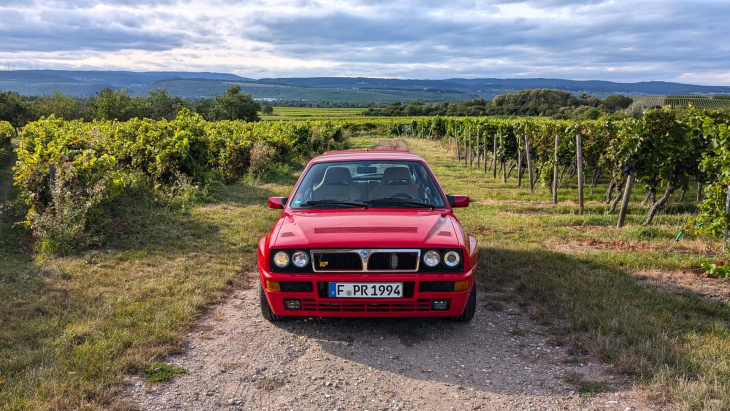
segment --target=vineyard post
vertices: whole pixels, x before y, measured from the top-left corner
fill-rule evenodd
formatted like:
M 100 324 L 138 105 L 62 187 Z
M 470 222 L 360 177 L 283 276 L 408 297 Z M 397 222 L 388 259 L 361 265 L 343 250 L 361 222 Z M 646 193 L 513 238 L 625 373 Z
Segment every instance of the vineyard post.
M 518 161 L 517 170 L 518 188 L 521 188 L 522 182 L 522 175 L 521 171 L 522 167 L 522 152 L 520 148 L 520 139 L 521 138 L 517 137 L 518 146 L 517 147 Z
M 473 165 L 473 150 L 471 138 L 471 128 L 469 127 L 467 128 L 468 142 L 468 146 L 469 166 L 472 167 Z
M 464 129 L 464 162 L 466 166 L 468 163 L 468 148 L 467 135 L 467 131 L 468 130 Z
M 496 179 L 497 169 L 497 134 L 494 135 L 493 152 L 493 178 Z
M 460 147 L 458 139 L 459 133 L 460 135 L 460 130 L 454 132 L 454 136 L 456 144 L 457 152 L 457 162 L 460 162 L 461 158 L 461 154 Z
M 530 153 L 529 143 L 529 139 L 527 134 L 525 134 L 525 149 L 529 180 L 530 186 L 530 191 L 532 195 L 534 192 L 533 171 L 532 168 Z
M 477 165 L 477 169 L 481 168 L 480 167 L 481 154 L 480 147 L 480 134 L 478 130 L 477 132 L 476 139 L 477 137 L 476 146 L 476 151 Z
M 582 151 L 582 137 L 579 132 L 576 136 L 576 160 L 578 180 L 579 198 L 580 215 L 584 215 L 584 193 L 583 191 L 584 187 L 583 174 Z
M 555 136 L 555 146 L 553 158 L 554 163 L 553 178 L 553 199 L 554 205 L 558 203 L 557 191 L 558 189 L 558 156 L 559 140 L 559 136 L 557 133 Z
M 723 248 L 723 252 L 725 252 L 729 236 L 729 230 L 728 232 L 727 222 L 726 222 L 724 234 Z M 730 213 L 730 184 L 729 182 L 728 187 L 726 201 L 726 214 Z
M 617 225 L 617 229 L 623 227 L 630 197 L 631 191 L 635 176 L 635 171 L 631 170 L 627 179 L 626 185 L 619 214 Z
M 696 201 L 699 202 L 702 200 L 702 183 L 698 181 L 697 186 L 697 192 Z

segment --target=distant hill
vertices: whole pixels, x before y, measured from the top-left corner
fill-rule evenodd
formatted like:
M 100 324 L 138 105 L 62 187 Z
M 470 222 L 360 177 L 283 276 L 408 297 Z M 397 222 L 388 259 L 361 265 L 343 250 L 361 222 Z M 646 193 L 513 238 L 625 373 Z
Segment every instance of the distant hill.
M 421 100 L 425 102 L 460 101 L 481 97 L 488 100 L 499 94 L 534 88 L 549 88 L 569 91 L 577 94 L 586 92 L 603 97 L 612 94 L 621 94 L 630 96 L 730 94 L 730 86 L 704 86 L 667 82 L 620 83 L 607 81 L 581 81 L 539 78 L 525 79 L 502 79 L 492 78 L 470 79 L 421 80 L 354 77 L 268 78 L 257 80 L 224 73 L 194 72 L 71 71 L 51 70 L 24 70 L 20 71 L 0 71 L 0 91 L 15 91 L 25 95 L 43 95 L 58 91 L 78 97 L 91 96 L 107 85 L 116 89 L 128 88 L 133 95 L 146 95 L 150 90 L 165 89 L 176 95 L 187 98 L 211 97 L 224 92 L 232 84 L 239 84 L 245 92 L 250 93 L 257 99 L 271 99 L 365 103 Z

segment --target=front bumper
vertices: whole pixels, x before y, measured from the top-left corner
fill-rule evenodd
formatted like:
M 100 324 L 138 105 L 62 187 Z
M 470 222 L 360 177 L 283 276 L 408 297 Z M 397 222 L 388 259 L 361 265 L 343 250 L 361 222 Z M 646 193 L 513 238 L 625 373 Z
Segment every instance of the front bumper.
M 465 273 L 310 273 L 306 274 L 274 273 L 266 271 L 259 266 L 260 279 L 267 299 L 275 315 L 313 317 L 317 316 L 328 317 L 447 317 L 461 315 L 467 303 L 470 291 L 474 285 L 475 266 Z M 404 282 L 404 298 L 329 298 L 326 291 L 330 282 Z M 430 291 L 432 284 L 453 282 L 467 280 L 469 285 L 466 291 Z M 292 282 L 293 287 L 282 287 L 282 291 L 273 291 L 266 289 L 266 280 L 282 283 Z M 295 310 L 285 308 L 284 299 L 301 300 L 301 309 Z M 434 310 L 433 300 L 449 300 L 448 310 Z

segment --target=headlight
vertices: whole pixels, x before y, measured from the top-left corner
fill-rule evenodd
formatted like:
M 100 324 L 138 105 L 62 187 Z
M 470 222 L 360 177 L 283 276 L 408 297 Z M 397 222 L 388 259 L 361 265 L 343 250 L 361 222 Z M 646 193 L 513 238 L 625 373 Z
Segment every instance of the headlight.
M 284 268 L 288 266 L 290 262 L 290 258 L 288 254 L 287 253 L 283 251 L 278 251 L 274 256 L 273 260 L 275 265 L 280 268 Z
M 297 251 L 293 253 L 292 258 L 293 263 L 296 267 L 301 268 L 305 267 L 309 262 L 309 257 L 306 252 L 302 251 Z
M 445 254 L 444 259 L 444 264 L 449 267 L 456 267 L 460 262 L 460 258 L 459 254 L 455 251 L 450 251 Z
M 430 250 L 425 253 L 423 259 L 424 263 L 429 267 L 434 267 L 439 264 L 440 260 L 440 256 L 438 252 L 434 250 Z

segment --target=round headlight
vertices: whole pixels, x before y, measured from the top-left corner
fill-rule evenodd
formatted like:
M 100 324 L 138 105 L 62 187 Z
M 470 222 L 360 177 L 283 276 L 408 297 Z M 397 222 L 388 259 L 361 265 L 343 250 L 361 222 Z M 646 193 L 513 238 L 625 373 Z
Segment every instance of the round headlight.
M 292 261 L 295 266 L 299 268 L 303 268 L 307 265 L 309 261 L 309 257 L 306 252 L 302 251 L 297 251 L 292 254 Z
M 273 260 L 275 265 L 280 268 L 284 268 L 288 266 L 290 262 L 290 258 L 288 254 L 287 253 L 283 251 L 278 251 L 274 256 Z
M 440 260 L 440 256 L 438 252 L 434 250 L 430 250 L 425 253 L 423 259 L 424 263 L 429 267 L 434 267 L 439 264 Z
M 444 262 L 446 266 L 451 267 L 455 267 L 459 264 L 460 260 L 460 258 L 459 254 L 455 251 L 450 251 L 445 254 L 444 258 Z

